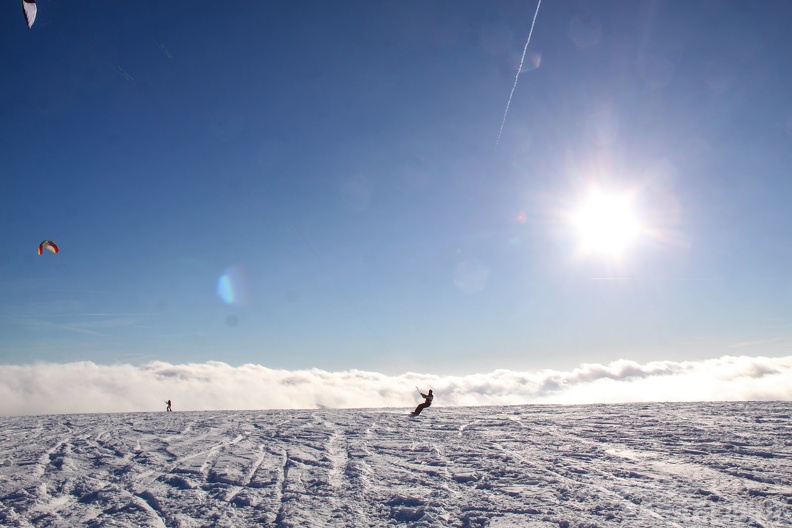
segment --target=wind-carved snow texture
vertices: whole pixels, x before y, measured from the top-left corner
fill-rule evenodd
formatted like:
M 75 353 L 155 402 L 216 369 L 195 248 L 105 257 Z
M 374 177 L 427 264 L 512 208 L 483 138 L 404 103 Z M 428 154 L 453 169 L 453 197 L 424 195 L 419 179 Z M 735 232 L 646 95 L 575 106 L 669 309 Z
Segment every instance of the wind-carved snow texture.
M 628 526 L 633 527 L 775 527 L 792 526 L 792 403 L 637 404 L 600 406 L 531 406 L 484 408 L 430 408 L 416 420 L 394 410 L 349 410 L 157 413 L 2 418 L 0 442 L 0 526 L 71 527 L 76 526 L 227 527 L 250 526 L 291 527 L 321 526 L 588 527 Z

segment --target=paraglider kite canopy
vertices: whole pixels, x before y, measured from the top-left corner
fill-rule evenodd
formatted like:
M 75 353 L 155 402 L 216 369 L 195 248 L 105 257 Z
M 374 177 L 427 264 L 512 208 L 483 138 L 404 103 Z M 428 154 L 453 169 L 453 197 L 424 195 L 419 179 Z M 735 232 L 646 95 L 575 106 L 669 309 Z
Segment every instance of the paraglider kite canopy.
M 37 12 L 37 8 L 35 0 L 22 0 L 22 4 L 23 12 L 27 24 L 29 28 L 32 28 L 33 23 L 34 24 Z
M 37 252 L 40 256 L 42 254 L 44 249 L 46 249 L 54 253 L 58 253 L 59 249 L 57 245 L 53 241 L 49 240 L 43 240 L 39 246 Z

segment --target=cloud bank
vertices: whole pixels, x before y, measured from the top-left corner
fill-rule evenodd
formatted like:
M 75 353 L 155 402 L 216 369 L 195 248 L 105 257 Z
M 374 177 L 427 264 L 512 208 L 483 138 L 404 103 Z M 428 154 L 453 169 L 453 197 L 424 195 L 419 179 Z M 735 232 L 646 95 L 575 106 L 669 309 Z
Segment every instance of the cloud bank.
M 464 376 L 449 376 L 409 373 L 394 376 L 355 370 L 332 372 L 317 369 L 288 371 L 250 364 L 235 367 L 221 362 L 213 362 L 175 365 L 156 361 L 141 365 L 99 365 L 89 362 L 0 365 L 0 416 L 42 414 L 147 411 L 163 411 L 167 398 L 174 401 L 174 410 L 244 410 L 267 409 L 412 407 L 419 400 L 415 385 L 426 391 L 432 387 L 436 395 L 435 406 L 509 405 L 537 403 L 571 404 L 666 401 L 792 400 L 792 356 L 777 358 L 738 356 L 725 356 L 717 359 L 683 362 L 667 361 L 644 363 L 622 360 L 605 365 L 584 364 L 570 371 L 545 370 L 530 372 L 503 370 Z

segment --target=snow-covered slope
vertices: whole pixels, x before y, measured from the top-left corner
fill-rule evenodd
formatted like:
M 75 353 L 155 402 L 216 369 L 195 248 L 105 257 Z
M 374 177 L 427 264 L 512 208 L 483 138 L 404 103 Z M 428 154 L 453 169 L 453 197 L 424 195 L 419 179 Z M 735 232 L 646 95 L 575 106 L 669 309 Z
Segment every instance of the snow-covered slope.
M 598 406 L 529 406 L 486 408 L 431 408 L 418 419 L 409 419 L 404 411 L 378 410 L 152 413 L 23 417 L 0 419 L 0 523 L 4 526 L 390 526 L 539 527 L 792 526 L 792 403 L 642 404 Z

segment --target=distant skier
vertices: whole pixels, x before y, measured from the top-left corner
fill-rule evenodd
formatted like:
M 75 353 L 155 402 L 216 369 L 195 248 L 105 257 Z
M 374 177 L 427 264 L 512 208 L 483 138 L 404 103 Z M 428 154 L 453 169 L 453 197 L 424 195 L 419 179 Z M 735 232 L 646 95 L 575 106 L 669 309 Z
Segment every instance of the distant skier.
M 419 392 L 425 399 L 424 403 L 419 404 L 414 411 L 410 413 L 413 416 L 419 416 L 422 410 L 431 406 L 434 397 L 433 395 L 433 391 L 430 389 L 427 394 Z
M 171 404 L 172 406 L 171 400 L 167 400 L 166 403 L 167 405 L 166 412 L 172 412 Z

